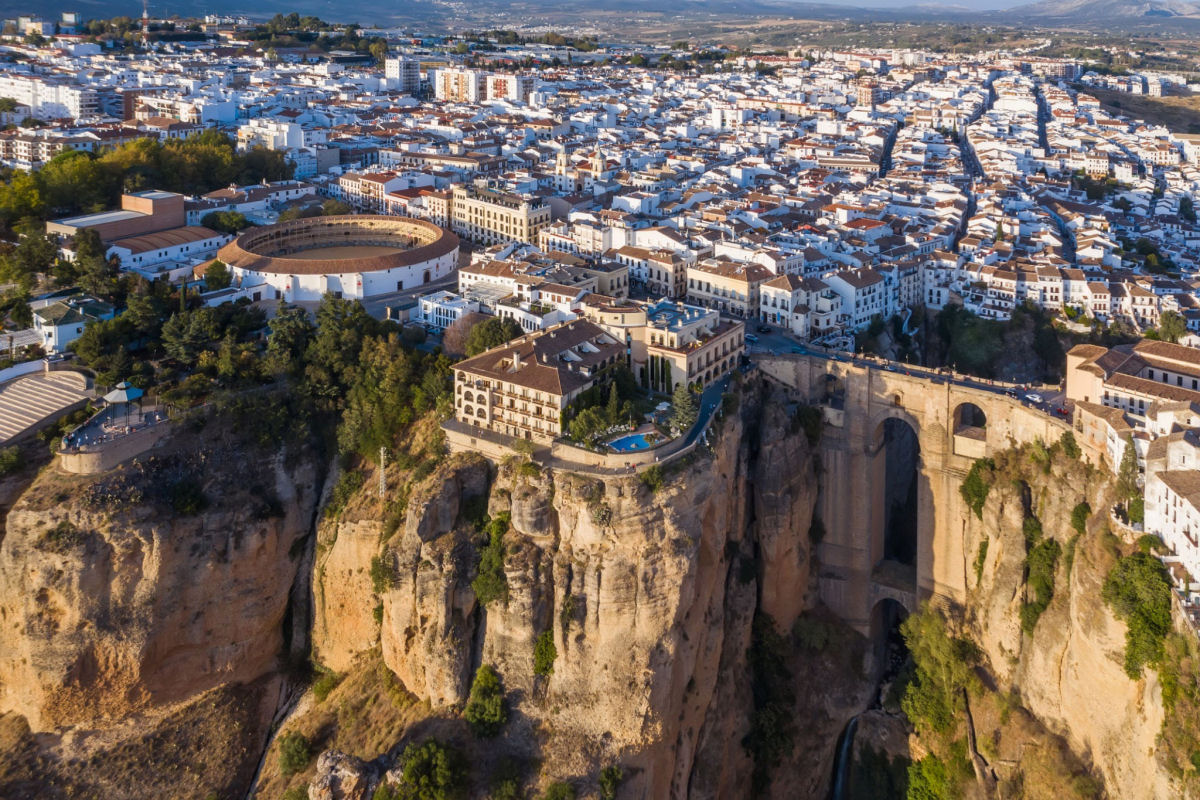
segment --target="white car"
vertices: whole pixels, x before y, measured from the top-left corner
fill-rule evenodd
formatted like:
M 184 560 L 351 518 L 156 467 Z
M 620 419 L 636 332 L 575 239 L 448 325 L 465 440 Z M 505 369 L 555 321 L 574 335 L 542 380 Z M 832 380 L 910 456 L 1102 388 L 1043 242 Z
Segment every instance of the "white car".
M 1025 399 L 1033 403 L 1038 404 L 1042 403 L 1043 399 L 1041 395 L 1036 393 L 1030 393 L 1025 395 Z

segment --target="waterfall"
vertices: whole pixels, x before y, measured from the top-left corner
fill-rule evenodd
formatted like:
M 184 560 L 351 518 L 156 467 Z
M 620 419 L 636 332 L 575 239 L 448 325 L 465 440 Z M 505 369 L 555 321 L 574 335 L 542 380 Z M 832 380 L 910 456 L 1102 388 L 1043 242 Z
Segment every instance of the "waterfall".
M 840 738 L 834 763 L 833 779 L 830 794 L 830 800 L 845 800 L 846 785 L 852 764 L 853 743 L 858 721 L 857 715 L 849 721 Z

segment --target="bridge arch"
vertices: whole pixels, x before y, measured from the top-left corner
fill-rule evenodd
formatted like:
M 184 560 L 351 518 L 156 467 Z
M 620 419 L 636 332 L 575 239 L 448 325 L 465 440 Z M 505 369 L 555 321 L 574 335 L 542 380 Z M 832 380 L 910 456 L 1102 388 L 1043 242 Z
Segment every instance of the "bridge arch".
M 953 430 L 956 435 L 969 434 L 973 431 L 985 432 L 987 427 L 987 416 L 981 407 L 972 402 L 964 401 L 956 405 L 953 412 Z
M 894 562 L 915 569 L 920 536 L 919 495 L 921 468 L 920 426 L 907 413 L 888 413 L 880 419 L 872 435 L 872 469 L 876 491 L 874 499 L 875 509 L 872 542 L 875 563 Z

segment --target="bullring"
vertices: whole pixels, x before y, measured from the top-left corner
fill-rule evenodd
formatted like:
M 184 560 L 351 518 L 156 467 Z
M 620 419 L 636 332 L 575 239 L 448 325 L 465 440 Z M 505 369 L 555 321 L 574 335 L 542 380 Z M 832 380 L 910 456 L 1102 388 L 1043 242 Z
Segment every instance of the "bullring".
M 343 215 L 308 218 L 248 230 L 219 250 L 218 258 L 225 263 L 241 287 L 266 284 L 275 289 L 276 296 L 288 302 L 318 300 L 327 292 L 354 300 L 414 288 L 450 273 L 456 265 L 459 247 L 458 236 L 432 223 L 410 218 L 367 215 Z

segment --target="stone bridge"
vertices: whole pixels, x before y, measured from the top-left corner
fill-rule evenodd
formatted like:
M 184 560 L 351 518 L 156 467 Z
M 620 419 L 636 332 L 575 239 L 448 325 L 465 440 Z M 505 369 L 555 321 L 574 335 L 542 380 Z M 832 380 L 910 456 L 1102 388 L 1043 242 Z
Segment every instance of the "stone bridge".
M 960 603 L 965 599 L 968 573 L 975 554 L 966 552 L 963 544 L 964 504 L 958 488 L 974 460 L 1008 447 L 1038 439 L 1050 444 L 1070 429 L 1068 424 L 991 388 L 967 385 L 944 376 L 912 375 L 809 355 L 755 356 L 763 375 L 789 388 L 798 399 L 822 406 L 825 422 L 819 450 L 823 475 L 817 511 L 826 531 L 818 547 L 822 601 L 860 631 L 874 638 L 885 627 L 886 600 L 894 601 L 912 613 L 922 598 Z M 905 496 L 906 531 L 899 535 L 894 520 L 889 520 L 900 494 Z M 908 543 L 889 541 L 889 536 L 907 538 Z

